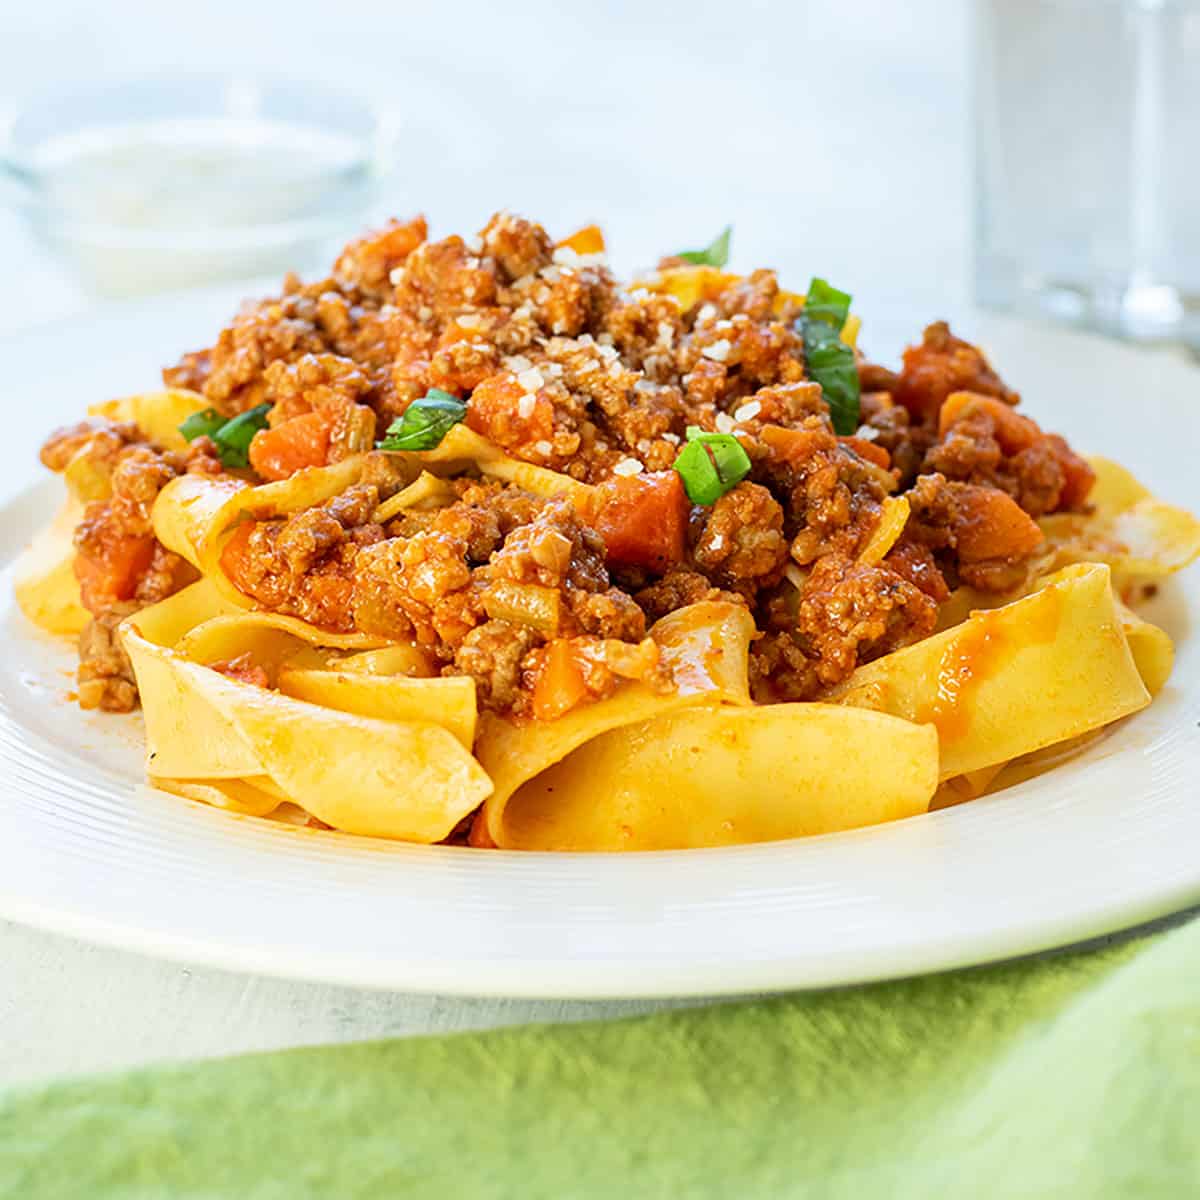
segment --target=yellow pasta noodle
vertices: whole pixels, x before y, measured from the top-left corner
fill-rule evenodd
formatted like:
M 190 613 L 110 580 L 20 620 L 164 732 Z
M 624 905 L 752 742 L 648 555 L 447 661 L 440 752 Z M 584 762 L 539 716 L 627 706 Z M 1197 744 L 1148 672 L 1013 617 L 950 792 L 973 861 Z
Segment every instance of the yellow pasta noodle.
M 999 608 L 975 614 L 959 625 L 861 667 L 832 696 L 840 703 L 876 709 L 937 727 L 941 746 L 941 777 L 948 778 L 994 765 L 1109 723 L 1143 708 L 1151 701 L 1128 644 L 1110 584 L 1110 569 L 1100 563 L 1071 566 L 1044 581 L 1038 592 Z
M 503 823 L 504 844 L 513 848 L 544 850 L 659 850 L 718 846 L 821 834 L 925 813 L 938 782 L 938 747 L 935 729 L 867 710 L 808 703 L 736 708 L 689 708 L 597 736 L 523 785 L 508 802 Z
M 604 243 L 595 227 L 561 241 L 512 214 L 498 214 L 474 241 L 429 242 L 424 219 L 396 223 L 351 245 L 327 279 L 246 310 L 213 342 L 163 372 L 189 386 L 110 399 L 49 436 L 41 457 L 66 482 L 66 506 L 21 558 L 14 587 L 22 611 L 45 631 L 80 635 L 79 701 L 89 707 L 144 712 L 147 778 L 167 791 L 237 813 L 376 837 L 526 850 L 671 850 L 820 835 L 913 816 L 980 796 L 1081 748 L 1167 687 L 1175 653 L 1169 635 L 1133 610 L 1163 579 L 1200 557 L 1200 519 L 1156 498 L 1120 465 L 1079 455 L 1015 407 L 1018 399 L 977 349 L 936 322 L 893 371 L 863 358 L 849 296 L 814 275 L 808 296 L 782 287 L 773 271 L 727 272 L 729 233 L 623 286 L 595 256 Z
M 613 696 L 572 710 L 554 721 L 534 722 L 483 714 L 476 742 L 476 754 L 496 786 L 484 809 L 488 833 L 498 846 L 508 845 L 503 813 L 512 794 L 524 783 L 600 734 L 695 705 L 717 701 L 748 705 L 747 649 L 755 626 L 743 607 L 715 601 L 682 608 L 659 621 L 652 631 L 664 660 L 674 671 L 676 690 L 660 694 L 641 682 L 622 685 Z M 655 788 L 654 778 L 646 778 L 645 787 Z
M 50 525 L 36 534 L 31 544 L 22 555 L 16 566 L 14 589 L 19 606 L 27 618 L 44 631 L 53 634 L 78 634 L 88 623 L 90 615 L 81 605 L 79 584 L 74 572 L 75 551 L 72 538 L 83 512 L 83 505 L 68 497 Z
M 188 632 L 181 627 L 221 606 L 223 595 L 205 582 L 131 617 L 123 628 L 123 641 L 136 670 L 146 715 L 147 774 L 175 785 L 199 780 L 195 787 L 219 786 L 213 781 L 240 780 L 262 790 L 260 778 L 267 777 L 278 792 L 327 824 L 348 832 L 426 842 L 442 840 L 491 790 L 490 780 L 453 731 L 434 721 L 366 717 L 224 677 L 210 667 L 188 660 L 178 649 L 190 633 L 193 652 L 206 623 L 203 619 Z M 234 621 L 248 624 L 242 644 L 258 635 L 287 636 L 279 627 L 257 623 L 257 614 L 232 617 L 221 629 L 226 639 Z

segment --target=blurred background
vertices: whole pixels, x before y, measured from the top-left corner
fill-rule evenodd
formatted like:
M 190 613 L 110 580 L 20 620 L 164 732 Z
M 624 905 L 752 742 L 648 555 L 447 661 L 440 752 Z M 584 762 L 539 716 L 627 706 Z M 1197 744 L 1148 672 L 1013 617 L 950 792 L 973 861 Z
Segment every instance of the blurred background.
M 435 234 L 474 230 L 499 206 L 529 214 L 560 236 L 587 222 L 601 221 L 618 268 L 650 265 L 664 252 L 706 244 L 727 222 L 735 225 L 734 266 L 775 265 L 793 281 L 818 272 L 859 293 L 859 304 L 911 304 L 913 326 L 967 296 L 969 261 L 969 5 L 959 0 L 846 0 L 842 3 L 683 3 L 460 0 L 459 4 L 217 0 L 198 6 L 114 0 L 102 6 L 77 0 L 44 0 L 40 4 L 6 6 L 0 18 L 0 117 L 7 127 L 91 82 L 155 75 L 162 81 L 212 69 L 250 80 L 267 75 L 358 91 L 393 123 L 394 154 L 367 216 L 426 211 Z M 11 204 L 0 215 L 0 262 L 11 285 L 0 298 L 0 322 L 7 330 L 78 310 L 104 292 L 139 289 L 136 280 L 98 288 L 74 271 L 69 247 L 46 248 Z M 66 127 L 96 108 L 86 97 L 77 111 L 57 114 Z M 184 169 L 174 175 L 173 190 L 202 188 Z M 349 212 L 341 232 L 348 237 L 361 222 Z M 10 202 L 22 185 L 9 178 Z
M 729 222 L 735 227 L 733 267 L 776 266 L 792 284 L 820 273 L 855 294 L 857 309 L 918 328 L 973 301 L 1143 339 L 1200 345 L 1200 171 L 1193 152 L 1200 129 L 1200 0 L 796 0 L 570 3 L 563 0 L 461 1 L 453 6 L 367 0 L 212 0 L 198 7 L 130 0 L 45 0 L 0 14 L 0 190 L 0 265 L 21 284 L 0 294 L 0 323 L 10 331 L 111 299 L 218 279 L 279 275 L 285 263 L 311 271 L 364 222 L 424 210 L 436 235 L 477 229 L 497 207 L 536 217 L 557 236 L 598 220 L 619 271 L 652 264 L 664 252 L 703 245 Z M 141 133 L 120 143 L 87 141 L 95 126 Z M 226 123 L 194 141 L 195 122 L 216 116 Z

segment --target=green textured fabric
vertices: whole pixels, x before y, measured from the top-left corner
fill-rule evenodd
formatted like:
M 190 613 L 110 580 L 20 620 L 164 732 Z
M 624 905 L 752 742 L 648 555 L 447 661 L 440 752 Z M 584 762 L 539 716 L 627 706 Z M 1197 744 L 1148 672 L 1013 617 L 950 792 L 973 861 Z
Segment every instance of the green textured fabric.
M 30 1200 L 199 1200 L 350 1200 L 398 1197 L 498 1198 L 677 1197 L 933 1200 L 945 1197 L 1033 1198 L 1188 1197 L 1200 1194 L 1200 921 L 1167 933 L 1097 951 L 886 985 L 665 1013 L 623 1022 L 519 1029 L 292 1051 L 59 1084 L 7 1096 L 0 1105 L 0 1196 Z

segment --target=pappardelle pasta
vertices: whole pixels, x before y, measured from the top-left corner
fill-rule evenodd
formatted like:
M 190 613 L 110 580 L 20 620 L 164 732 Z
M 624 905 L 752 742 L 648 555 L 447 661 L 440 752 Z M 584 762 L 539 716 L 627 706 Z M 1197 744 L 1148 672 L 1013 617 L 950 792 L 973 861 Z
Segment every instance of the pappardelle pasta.
M 508 849 L 634 850 L 706 847 L 832 832 L 907 817 L 987 790 L 1005 763 L 1086 736 L 1146 707 L 1171 674 L 1171 639 L 1131 610 L 1142 590 L 1200 556 L 1200 520 L 1155 498 L 1116 463 L 1083 457 L 1018 409 L 1019 398 L 975 347 L 934 323 L 893 372 L 863 356 L 849 296 L 815 277 L 802 293 L 783 290 L 772 271 L 728 272 L 728 234 L 622 285 L 605 265 L 603 236 L 592 226 L 556 244 L 536 223 L 498 213 L 475 238 L 429 239 L 423 219 L 393 223 L 348 245 L 323 281 L 286 279 L 281 295 L 244 307 L 212 344 L 164 371 L 165 389 L 93 405 L 87 419 L 51 434 L 41 460 L 66 481 L 64 508 L 26 553 L 15 584 L 22 611 L 46 632 L 79 637 L 78 699 L 85 708 L 144 712 L 147 778 L 158 788 L 237 812 L 374 837 Z

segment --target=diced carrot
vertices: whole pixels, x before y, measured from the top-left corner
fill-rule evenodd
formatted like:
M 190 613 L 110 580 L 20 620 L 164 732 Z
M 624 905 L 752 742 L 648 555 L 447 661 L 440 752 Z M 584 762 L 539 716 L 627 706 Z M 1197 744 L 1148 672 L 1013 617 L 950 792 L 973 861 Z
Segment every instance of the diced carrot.
M 1005 453 L 1010 454 L 1024 449 L 1038 441 L 1043 435 L 1037 423 L 1019 413 L 1011 406 L 996 398 L 975 393 L 960 391 L 948 396 L 942 406 L 939 415 L 939 435 L 943 436 L 959 419 L 977 413 L 986 413 L 994 422 L 996 439 Z
M 955 526 L 958 553 L 963 562 L 974 562 L 998 558 L 1021 558 L 1027 556 L 1043 542 L 1043 533 L 1031 517 L 1006 493 L 987 487 L 965 486 L 959 494 L 959 519 Z
M 616 565 L 643 567 L 659 573 L 682 561 L 685 555 L 687 524 L 690 507 L 681 478 L 674 470 L 633 476 L 614 476 L 599 486 L 596 528 L 605 541 L 608 561 Z
M 139 579 L 151 564 L 155 542 L 152 536 L 119 535 L 106 537 L 95 556 L 78 552 L 74 561 L 74 573 L 80 585 L 80 597 L 82 605 L 93 613 L 99 613 L 116 601 L 128 600 L 135 592 Z
M 587 695 L 586 681 L 576 660 L 569 639 L 560 638 L 550 642 L 546 648 L 541 668 L 536 677 L 532 699 L 533 714 L 536 719 L 546 721 L 557 719 L 581 702 Z
M 794 464 L 801 464 L 809 460 L 816 452 L 830 447 L 829 434 L 822 430 L 797 430 L 775 425 L 764 425 L 759 435 L 762 442 L 767 445 L 773 457 Z
M 890 469 L 891 465 L 890 453 L 885 448 L 866 439 L 855 436 L 842 436 L 837 439 L 843 445 L 850 449 L 861 458 L 885 470 Z
M 258 474 L 267 480 L 282 480 L 302 469 L 326 464 L 335 413 L 327 409 L 303 414 L 286 421 L 277 427 L 260 430 L 251 441 L 248 454 L 251 465 Z
M 223 548 L 220 558 L 221 568 L 232 583 L 242 591 L 247 591 L 248 543 L 254 528 L 254 522 L 247 521 L 237 527 Z
M 557 243 L 557 247 L 568 248 L 580 255 L 596 254 L 605 252 L 606 247 L 603 232 L 597 225 L 593 224 L 584 227 Z

